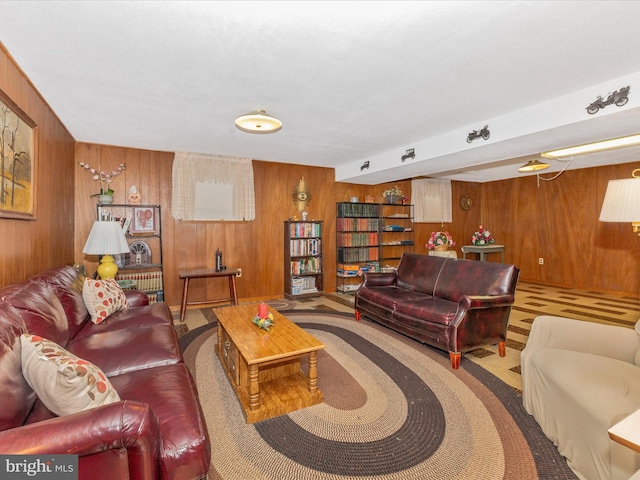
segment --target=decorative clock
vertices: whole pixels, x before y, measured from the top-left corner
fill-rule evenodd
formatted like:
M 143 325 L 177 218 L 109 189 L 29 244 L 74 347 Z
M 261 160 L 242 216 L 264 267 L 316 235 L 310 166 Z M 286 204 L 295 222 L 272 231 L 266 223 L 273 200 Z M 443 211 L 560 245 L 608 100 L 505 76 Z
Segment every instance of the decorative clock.
M 473 204 L 473 200 L 471 198 L 468 194 L 465 194 L 460 200 L 460 205 L 462 210 L 467 211 L 471 208 Z
M 294 204 L 297 208 L 299 212 L 306 210 L 306 207 L 310 204 L 312 196 L 310 191 L 305 181 L 303 176 L 300 181 L 293 191 L 292 195 L 292 199 Z

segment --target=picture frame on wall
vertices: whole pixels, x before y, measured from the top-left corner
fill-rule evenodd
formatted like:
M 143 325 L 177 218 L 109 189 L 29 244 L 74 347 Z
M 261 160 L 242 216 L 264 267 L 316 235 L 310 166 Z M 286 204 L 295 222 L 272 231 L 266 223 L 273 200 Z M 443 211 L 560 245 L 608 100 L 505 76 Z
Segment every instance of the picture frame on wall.
M 137 234 L 144 234 L 151 235 L 156 234 L 156 212 L 154 207 L 132 207 L 132 219 L 129 228 L 130 233 L 134 235 Z
M 0 89 L 0 163 L 0 218 L 8 218 L 26 220 L 35 220 L 35 187 L 37 131 L 37 124 Z

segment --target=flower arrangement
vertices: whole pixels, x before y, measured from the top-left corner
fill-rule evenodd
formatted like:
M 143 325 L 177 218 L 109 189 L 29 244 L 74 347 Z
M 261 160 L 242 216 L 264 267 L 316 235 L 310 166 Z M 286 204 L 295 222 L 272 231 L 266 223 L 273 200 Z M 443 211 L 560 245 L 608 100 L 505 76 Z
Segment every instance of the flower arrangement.
M 443 247 L 441 246 L 450 247 L 456 246 L 452 236 L 448 231 L 443 232 L 439 231 L 437 232 L 432 232 L 430 237 L 428 241 L 425 245 L 429 250 L 433 250 L 437 247 Z
M 383 197 L 388 197 L 393 196 L 400 197 L 403 195 L 401 190 L 396 186 L 393 187 L 393 188 L 385 190 L 383 193 Z
M 104 195 L 113 195 L 114 191 L 109 187 L 115 177 L 127 168 L 125 163 L 121 163 L 117 169 L 110 172 L 107 172 L 93 168 L 87 163 L 82 162 L 77 163 L 92 175 L 92 179 L 100 181 L 100 192 L 91 196 Z
M 260 315 L 256 315 L 253 320 L 253 323 L 257 325 L 259 327 L 267 331 L 269 331 L 270 327 L 274 325 L 274 319 L 273 315 L 270 311 L 266 318 L 261 318 Z
M 479 230 L 474 233 L 471 239 L 471 243 L 476 246 L 490 245 L 495 243 L 495 239 L 491 235 L 491 234 L 488 230 L 484 230 L 483 226 L 479 224 Z

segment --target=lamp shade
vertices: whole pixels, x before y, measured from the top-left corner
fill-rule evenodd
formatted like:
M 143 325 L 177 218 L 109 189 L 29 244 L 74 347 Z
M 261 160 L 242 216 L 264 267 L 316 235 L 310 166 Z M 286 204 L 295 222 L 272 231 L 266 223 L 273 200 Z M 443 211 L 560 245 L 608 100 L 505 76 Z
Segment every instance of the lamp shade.
M 122 227 L 119 222 L 111 221 L 95 221 L 93 225 L 88 238 L 83 249 L 83 253 L 93 255 L 110 255 L 130 252 L 129 247 Z
M 602 206 L 599 220 L 603 222 L 640 222 L 640 177 L 634 177 L 632 178 L 609 181 Z

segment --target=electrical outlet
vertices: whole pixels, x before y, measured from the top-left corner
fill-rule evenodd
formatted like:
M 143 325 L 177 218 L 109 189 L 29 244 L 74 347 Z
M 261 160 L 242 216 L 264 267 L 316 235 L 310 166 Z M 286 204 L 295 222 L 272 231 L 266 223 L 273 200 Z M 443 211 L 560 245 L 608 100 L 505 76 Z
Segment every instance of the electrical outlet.
M 236 278 L 237 277 L 242 277 L 242 270 L 241 268 L 237 268 Z
M 544 265 L 544 260 L 541 256 L 538 260 L 538 262 L 540 265 Z

